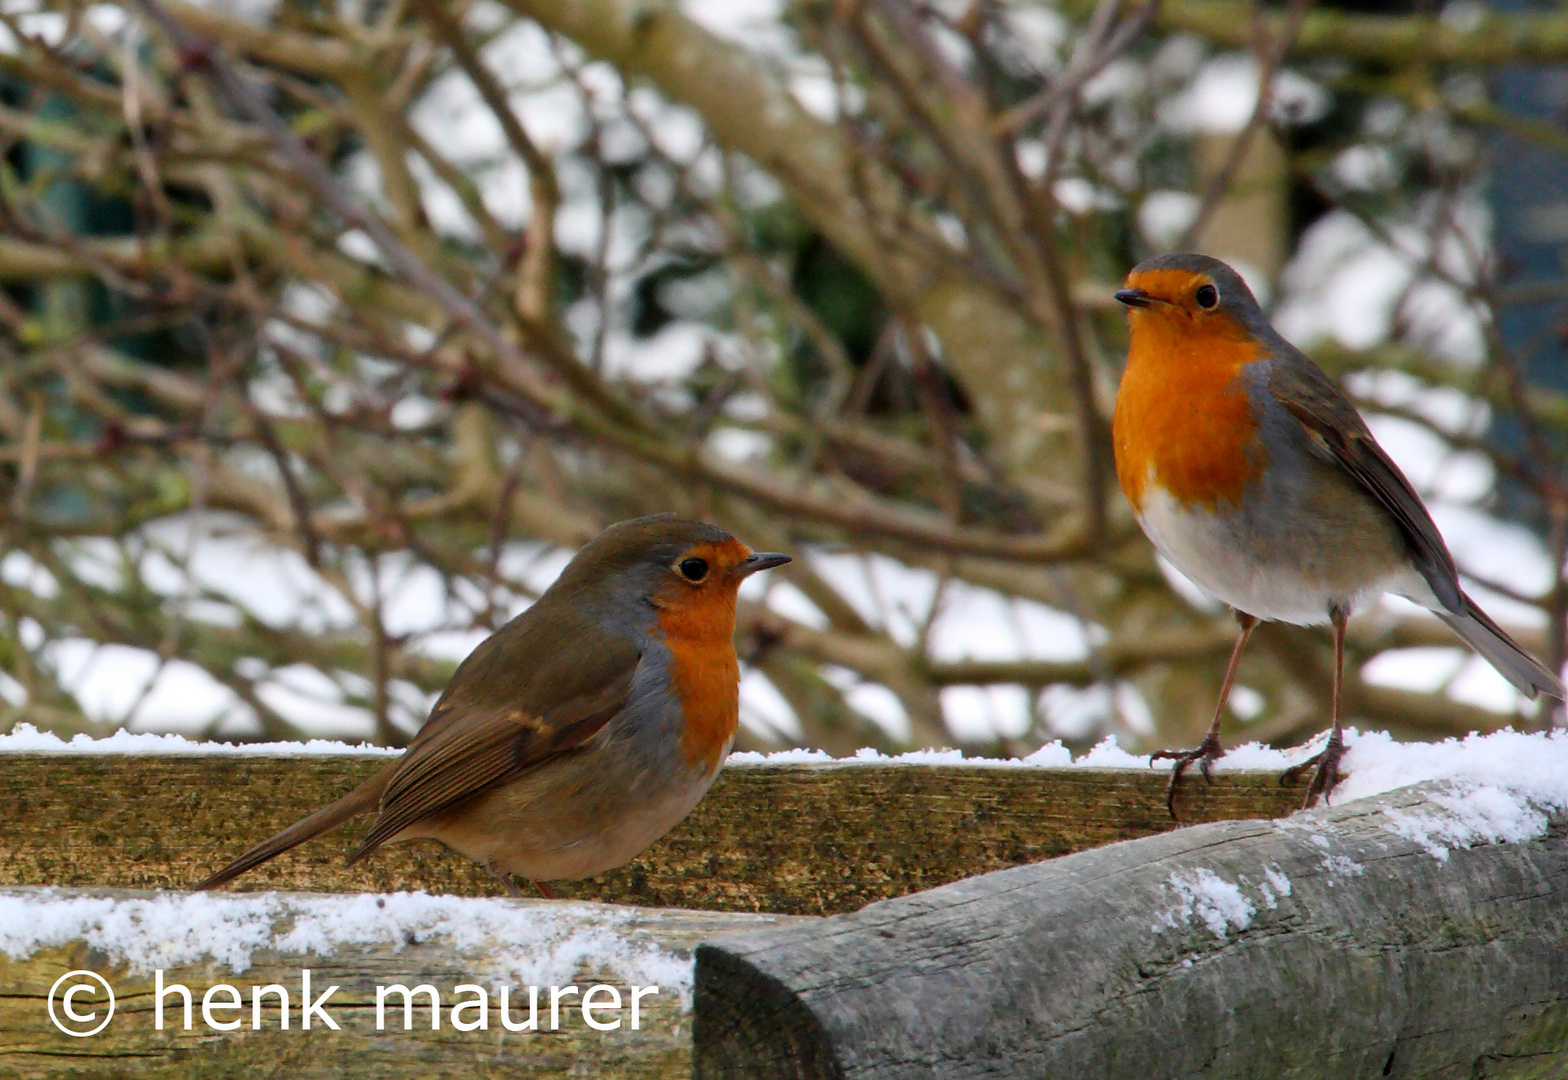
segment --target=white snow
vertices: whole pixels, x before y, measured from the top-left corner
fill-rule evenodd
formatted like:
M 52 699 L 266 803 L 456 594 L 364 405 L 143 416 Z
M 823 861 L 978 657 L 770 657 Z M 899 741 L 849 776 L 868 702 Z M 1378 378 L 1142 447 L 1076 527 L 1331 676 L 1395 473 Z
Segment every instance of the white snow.
M 1282 277 L 1284 300 L 1272 316 L 1273 325 L 1291 342 L 1308 349 L 1330 337 L 1351 349 L 1367 349 L 1389 339 L 1399 318 L 1410 323 L 1411 343 L 1467 367 L 1479 362 L 1485 357 L 1485 336 L 1479 313 L 1452 284 L 1422 277 L 1422 266 L 1434 259 L 1446 275 L 1463 283 L 1479 276 L 1473 252 L 1486 250 L 1491 225 L 1485 201 L 1474 196 L 1453 207 L 1434 197 L 1423 200 L 1401 218 L 1384 221 L 1382 232 L 1375 232 L 1348 210 L 1331 211 L 1309 226 Z M 1441 222 L 1434 239 L 1433 222 Z
M 1568 808 L 1568 734 L 1532 735 L 1508 731 L 1433 744 L 1396 744 L 1384 734 L 1363 735 L 1346 761 L 1352 772 L 1340 790 L 1347 799 L 1421 781 L 1443 781 L 1445 789 L 1428 800 L 1433 808 L 1417 813 L 1390 811 L 1392 832 L 1423 845 L 1435 858 L 1446 859 L 1451 849 L 1493 842 L 1522 842 L 1544 834 L 1550 814 Z M 1372 777 L 1357 776 L 1357 760 L 1367 763 Z
M 1290 896 L 1292 891 L 1292 885 L 1288 877 L 1276 866 L 1269 866 L 1264 868 L 1264 881 L 1260 886 L 1260 890 L 1265 906 L 1272 910 L 1278 907 L 1278 899 Z
M 1072 662 L 1088 656 L 1090 638 L 1103 642 L 1105 631 L 1097 627 L 1087 633 L 1082 622 L 1068 614 L 1035 601 L 1011 597 L 957 580 L 948 582 L 942 590 L 929 633 L 928 654 L 935 661 L 983 660 L 1006 661 L 1029 658 Z
M 95 739 L 81 733 L 66 741 L 51 732 L 40 731 L 29 723 L 20 723 L 10 733 L 0 734 L 0 753 L 51 753 L 97 755 L 109 754 L 148 755 L 235 754 L 245 756 L 285 756 L 339 754 L 382 756 L 394 756 L 402 752 L 394 748 L 316 739 L 303 742 L 225 743 L 196 741 L 172 734 L 133 733 L 122 729 L 105 738 Z
M 1138 208 L 1137 219 L 1141 232 L 1152 246 L 1162 249 L 1171 248 L 1196 218 L 1201 208 L 1202 200 L 1194 193 L 1172 190 L 1156 190 L 1148 193 Z
M 1056 684 L 1045 687 L 1037 699 L 1037 709 L 1047 731 L 1068 738 L 1083 738 L 1096 730 L 1120 727 L 1140 735 L 1150 735 L 1156 730 L 1153 714 L 1142 694 L 1131 682 L 1119 681 L 1113 684 L 1099 683 L 1083 687 L 1066 684 Z
M 1161 916 L 1152 929 L 1156 931 L 1186 925 L 1196 917 L 1222 942 L 1232 926 L 1239 931 L 1249 926 L 1256 909 L 1243 895 L 1238 885 L 1223 879 L 1206 867 L 1172 872 L 1167 886 L 1176 893 L 1176 904 Z
M 1160 110 L 1160 120 L 1173 131 L 1226 133 L 1238 131 L 1246 125 L 1256 107 L 1258 92 L 1258 68 L 1254 59 L 1244 54 L 1227 54 L 1216 57 L 1203 66 L 1188 88 L 1164 104 Z M 1326 111 L 1329 96 L 1318 84 L 1290 70 L 1280 70 L 1273 77 L 1271 116 L 1277 121 L 1300 123 L 1315 120 Z
M 1446 861 L 1452 847 L 1467 848 L 1476 843 L 1498 840 L 1518 842 L 1540 835 L 1547 827 L 1546 814 L 1529 799 L 1520 799 L 1517 793 L 1490 786 L 1481 786 L 1467 791 L 1436 795 L 1430 800 L 1441 809 L 1438 813 L 1411 814 L 1395 811 L 1389 812 L 1394 821 L 1390 830 L 1419 844 L 1440 861 Z
M 979 741 L 994 733 L 1006 737 L 1017 737 L 1026 733 L 1031 725 L 1033 716 L 1030 695 L 1024 686 L 1016 684 L 949 685 L 938 692 L 946 729 L 959 739 Z
M 864 681 L 860 681 L 843 691 L 845 704 L 851 709 L 875 723 L 892 738 L 910 742 L 911 724 L 907 711 L 901 700 L 891 689 L 882 684 Z
M 482 965 L 474 974 L 527 985 L 564 985 L 580 973 L 612 973 L 629 984 L 654 985 L 678 993 L 688 1006 L 692 981 L 692 958 L 665 950 L 636 932 L 649 913 L 610 905 L 569 902 L 533 902 L 409 893 L 343 895 L 166 893 L 147 897 L 121 898 L 0 890 L 0 952 L 17 961 L 43 949 L 80 941 L 141 973 L 210 961 L 228 966 L 236 975 L 249 969 L 259 952 L 326 957 L 346 948 L 389 945 L 399 952 L 406 944 L 437 941 Z
M 742 671 L 739 687 L 740 722 L 750 730 L 760 733 L 769 738 L 776 738 L 781 735 L 790 739 L 798 739 L 803 733 L 794 710 L 772 682 L 759 670 L 748 667 Z
M 767 753 L 747 752 L 732 753 L 727 760 L 727 764 L 743 764 L 750 765 L 767 764 L 771 765 L 817 763 L 835 763 L 840 761 L 824 750 L 800 748 Z
M 1336 879 L 1361 875 L 1364 871 L 1364 866 L 1346 856 L 1338 854 L 1330 854 L 1325 857 L 1321 865 L 1327 874 L 1329 882 L 1333 884 Z
M 768 753 L 742 752 L 732 754 L 728 760 L 731 764 L 768 765 L 807 763 L 873 763 L 885 765 L 955 765 L 1002 768 L 1086 768 L 1136 769 L 1167 768 L 1164 763 L 1152 767 L 1148 755 L 1133 754 L 1121 748 L 1113 735 L 1103 740 L 1086 753 L 1076 757 L 1059 741 L 1049 742 L 1025 758 L 991 758 L 980 756 L 966 756 L 962 750 L 948 748 L 920 750 L 888 756 L 873 748 L 861 748 L 850 758 L 835 758 L 821 750 L 793 749 Z M 1298 751 L 1284 751 L 1249 743 L 1232 749 L 1214 765 L 1217 770 L 1285 769 L 1303 754 Z

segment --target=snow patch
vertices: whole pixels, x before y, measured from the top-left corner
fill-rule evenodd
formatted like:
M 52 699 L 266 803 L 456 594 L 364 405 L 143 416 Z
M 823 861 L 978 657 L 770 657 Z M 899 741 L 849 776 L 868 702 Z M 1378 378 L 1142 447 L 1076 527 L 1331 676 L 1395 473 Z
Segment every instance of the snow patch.
M 401 749 L 320 739 L 298 742 L 224 743 L 191 740 L 175 734 L 134 733 L 121 729 L 104 738 L 95 739 L 85 734 L 77 734 L 67 742 L 51 732 L 40 731 L 29 723 L 19 723 L 9 734 L 0 734 L 0 753 L 26 753 L 162 755 L 234 754 L 244 756 L 290 756 L 345 755 L 394 756 L 402 753 Z
M 692 958 L 669 952 L 636 935 L 636 912 L 608 905 L 553 902 L 527 902 L 408 893 L 319 896 L 272 893 L 231 895 L 168 893 L 142 898 L 118 898 L 0 890 L 0 953 L 19 961 L 40 950 L 80 941 L 141 973 L 211 961 L 228 966 L 236 975 L 250 969 L 258 953 L 328 956 L 347 947 L 394 946 L 438 941 L 486 966 L 481 976 L 526 985 L 565 985 L 581 972 L 609 972 L 629 983 L 677 991 L 688 1006 L 692 984 Z
M 1249 926 L 1256 909 L 1243 895 L 1239 886 L 1223 879 L 1209 869 L 1199 868 L 1175 872 L 1170 875 L 1168 886 L 1176 893 L 1176 905 L 1163 914 L 1152 928 L 1156 932 L 1189 924 L 1195 916 L 1222 942 L 1232 926 L 1239 932 Z
M 1279 900 L 1291 895 L 1292 887 L 1290 880 L 1276 865 L 1264 868 L 1264 880 L 1260 887 L 1260 892 L 1265 906 L 1271 910 L 1277 909 Z
M 1418 812 L 1388 810 L 1389 831 L 1421 845 L 1436 858 L 1445 860 L 1452 849 L 1498 842 L 1524 842 L 1545 834 L 1550 814 L 1568 809 L 1568 733 L 1532 734 L 1504 730 L 1485 736 L 1476 735 L 1434 743 L 1399 744 L 1382 732 L 1359 736 L 1343 763 L 1349 774 L 1335 794 L 1338 799 L 1360 798 L 1414 783 L 1435 782 L 1443 788 L 1429 798 L 1427 806 Z
M 1321 864 L 1328 876 L 1329 883 L 1334 884 L 1338 878 L 1361 876 L 1364 872 L 1364 866 L 1346 856 L 1338 854 L 1332 854 L 1325 857 Z
M 834 763 L 840 761 L 826 751 L 818 749 L 795 748 L 786 750 L 764 753 L 745 751 L 731 753 L 727 759 L 727 764 L 768 765 L 825 763 Z
M 1147 769 L 1152 767 L 1149 755 L 1136 755 L 1122 749 L 1114 736 L 1109 736 L 1098 743 L 1086 754 L 1072 761 L 1073 766 L 1121 769 Z
M 1478 843 L 1500 842 L 1521 842 L 1544 834 L 1548 825 L 1548 815 L 1527 797 L 1492 786 L 1485 786 L 1471 790 L 1433 795 L 1429 801 L 1440 811 L 1412 814 L 1390 809 L 1390 831 L 1421 846 L 1436 859 L 1446 862 L 1453 848 L 1467 849 Z
M 729 755 L 728 763 L 749 765 L 814 764 L 869 764 L 903 766 L 955 765 L 1000 768 L 1061 768 L 1074 767 L 1149 768 L 1148 757 L 1129 754 L 1116 746 L 1115 739 L 1111 736 L 1088 753 L 1076 759 L 1060 741 L 1047 743 L 1025 758 L 991 758 L 980 756 L 966 756 L 962 750 L 949 748 L 918 750 L 889 756 L 874 748 L 860 748 L 851 757 L 836 758 L 822 750 L 792 749 L 768 753 L 739 752 Z

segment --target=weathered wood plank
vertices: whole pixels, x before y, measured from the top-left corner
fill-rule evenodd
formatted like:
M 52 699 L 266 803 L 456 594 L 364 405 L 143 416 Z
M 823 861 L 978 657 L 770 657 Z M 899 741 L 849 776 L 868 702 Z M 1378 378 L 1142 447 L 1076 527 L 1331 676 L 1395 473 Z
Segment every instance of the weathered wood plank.
M 674 1080 L 689 1077 L 691 1016 L 671 986 L 639 999 L 638 1030 L 630 1029 L 631 985 L 602 955 L 563 971 L 559 985 L 577 985 L 578 995 L 562 995 L 558 1028 L 551 1030 L 547 989 L 542 990 L 536 1030 L 508 1031 L 500 1021 L 498 982 L 489 966 L 497 952 L 527 952 L 530 942 L 480 941 L 459 949 L 448 939 L 338 946 L 323 953 L 259 949 L 243 973 L 214 961 L 175 964 L 163 971 L 163 986 L 179 983 L 192 991 L 191 1030 L 184 1030 L 183 999 L 166 994 L 163 1031 L 155 1028 L 155 976 L 80 940 L 34 951 L 23 960 L 0 955 L 0 1076 L 8 1080 L 67 1077 L 240 1078 L 260 1075 L 325 1080 L 343 1077 L 602 1077 L 620 1080 Z M 804 920 L 756 914 L 637 910 L 555 902 L 499 900 L 486 902 L 536 909 L 542 918 L 568 921 L 565 933 L 614 933 L 634 945 L 653 945 L 688 960 L 697 941 L 713 934 L 761 925 L 795 924 Z M 57 978 L 81 968 L 106 978 L 116 996 L 114 1015 L 102 1032 L 86 1037 L 69 1037 L 50 1024 L 47 998 Z M 388 996 L 382 1030 L 376 1029 L 376 986 L 427 984 L 443 995 L 439 1030 L 433 1030 L 423 995 L 405 1031 L 400 995 Z M 456 1030 L 450 1005 L 476 996 L 453 993 L 463 983 L 484 987 L 488 998 L 486 1030 Z M 619 1012 L 596 1010 L 597 1022 L 622 1021 L 616 1030 L 592 1030 L 583 1019 L 579 998 L 597 983 L 616 987 L 622 1002 Z M 243 1007 L 212 1013 L 221 1024 L 240 1020 L 238 1030 L 215 1031 L 202 1019 L 201 997 L 218 983 L 236 987 Z M 323 1010 L 340 1028 L 331 1030 L 318 1016 L 308 1032 L 301 1027 L 301 970 L 309 968 L 312 999 L 337 984 Z M 279 984 L 290 993 L 290 1029 L 280 1029 L 276 995 L 265 997 L 260 1028 L 252 1028 L 251 988 Z M 521 1024 L 528 1016 L 527 986 L 515 984 L 509 999 L 511 1020 Z M 76 1014 L 105 1016 L 101 992 L 72 1002 Z M 77 896 L 110 897 L 123 905 L 154 894 L 90 889 Z M 186 926 L 157 927 L 177 944 Z M 311 897 L 291 896 L 280 902 L 291 911 Z M 290 930 L 294 916 L 282 914 L 277 931 Z M 479 1018 L 472 1007 L 459 1017 L 470 1026 Z M 16 894 L 0 894 L 14 915 Z M 601 1007 L 612 999 L 601 990 L 594 1001 Z M 66 1020 L 57 993 L 56 1016 Z M 233 1000 L 220 991 L 214 1002 Z
M 750 933 L 702 945 L 697 954 L 695 1073 L 698 1078 L 1087 1077 L 1121 1080 L 1176 1078 L 1550 1078 L 1568 1073 L 1568 814 L 1558 814 L 1541 837 L 1527 842 L 1488 844 L 1437 856 L 1412 839 L 1434 820 L 1449 824 L 1507 810 L 1497 799 L 1468 806 L 1469 819 L 1453 816 L 1424 784 L 1279 822 L 1253 821 L 1203 825 L 997 873 L 824 920 L 807 928 Z
M 731 765 L 688 820 L 627 867 L 586 882 L 559 884 L 560 896 L 664 907 L 812 914 L 841 912 L 978 874 L 1172 829 L 1163 801 L 1164 772 L 959 766 L 893 766 L 850 764 Z M 0 754 L 0 884 L 147 888 L 187 886 L 248 846 L 347 791 L 385 760 L 358 756 L 95 756 Z M 333 891 L 425 890 L 466 895 L 498 895 L 497 884 L 465 860 L 428 841 L 393 846 L 352 868 L 341 857 L 368 822 L 297 849 L 240 880 L 240 888 Z M 1279 786 L 1276 774 L 1220 772 L 1212 786 L 1188 784 L 1178 804 L 1185 822 L 1282 816 L 1297 807 L 1301 793 Z

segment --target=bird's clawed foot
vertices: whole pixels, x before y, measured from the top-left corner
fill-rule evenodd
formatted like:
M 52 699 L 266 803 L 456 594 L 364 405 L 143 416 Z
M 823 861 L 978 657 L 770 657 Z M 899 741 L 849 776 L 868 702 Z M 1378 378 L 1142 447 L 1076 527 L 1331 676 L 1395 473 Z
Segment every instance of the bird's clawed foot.
M 1178 820 L 1174 805 L 1174 798 L 1178 784 L 1182 776 L 1196 762 L 1206 782 L 1212 783 L 1212 762 L 1226 754 L 1216 733 L 1211 731 L 1197 747 L 1189 751 L 1157 751 L 1151 754 L 1151 763 L 1163 759 L 1172 759 L 1173 765 L 1166 789 L 1166 802 L 1168 811 L 1173 820 Z
M 1338 766 L 1346 751 L 1343 739 L 1339 731 L 1335 730 L 1331 735 L 1323 750 L 1312 757 L 1289 768 L 1281 776 L 1281 785 L 1290 785 L 1310 768 L 1314 770 L 1302 804 L 1303 809 L 1311 807 L 1321 795 L 1326 804 L 1331 792 L 1344 777 Z

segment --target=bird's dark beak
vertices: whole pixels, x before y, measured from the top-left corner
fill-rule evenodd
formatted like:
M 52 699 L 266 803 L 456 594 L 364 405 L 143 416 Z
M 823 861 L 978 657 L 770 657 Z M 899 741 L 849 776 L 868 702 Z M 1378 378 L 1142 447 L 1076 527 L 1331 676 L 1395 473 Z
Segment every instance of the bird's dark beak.
M 786 554 L 769 552 L 758 552 L 750 555 L 734 568 L 733 575 L 743 578 L 757 572 L 786 564 L 792 561 L 792 557 Z
M 1130 288 L 1120 290 L 1114 293 L 1114 299 L 1129 307 L 1144 308 L 1151 306 L 1155 299 L 1141 289 Z

